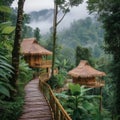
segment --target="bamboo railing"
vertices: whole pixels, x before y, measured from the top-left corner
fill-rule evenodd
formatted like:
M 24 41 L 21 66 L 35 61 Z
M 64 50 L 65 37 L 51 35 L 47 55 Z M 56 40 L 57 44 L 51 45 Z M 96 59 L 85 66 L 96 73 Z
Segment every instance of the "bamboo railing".
M 48 84 L 44 82 L 40 79 L 39 80 L 39 85 L 42 92 L 50 105 L 51 109 L 53 113 L 53 120 L 72 120 L 65 110 L 64 109 L 56 97 L 55 97 L 53 92 L 51 88 Z

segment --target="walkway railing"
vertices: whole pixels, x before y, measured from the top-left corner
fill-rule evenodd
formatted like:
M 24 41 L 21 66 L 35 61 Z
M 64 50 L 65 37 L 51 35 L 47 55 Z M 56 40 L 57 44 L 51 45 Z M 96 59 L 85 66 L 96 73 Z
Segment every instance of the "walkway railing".
M 48 84 L 44 82 L 40 79 L 39 81 L 39 85 L 41 90 L 48 101 L 51 107 L 53 114 L 53 116 L 54 120 L 72 120 L 70 117 L 59 102 L 57 98 L 55 97 L 53 92 L 49 85 Z
M 43 73 L 38 76 L 40 76 L 39 79 L 44 82 L 46 82 L 50 77 L 49 73 Z

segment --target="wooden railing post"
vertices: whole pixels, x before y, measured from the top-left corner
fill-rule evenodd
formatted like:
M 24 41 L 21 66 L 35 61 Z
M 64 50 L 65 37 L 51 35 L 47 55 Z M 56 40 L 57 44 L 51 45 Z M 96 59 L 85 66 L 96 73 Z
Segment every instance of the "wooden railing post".
M 64 120 L 64 115 L 63 117 L 61 110 L 60 112 L 60 120 Z
M 59 117 L 60 119 L 59 109 L 57 103 L 56 106 L 56 113 L 55 118 L 56 120 L 60 120 Z

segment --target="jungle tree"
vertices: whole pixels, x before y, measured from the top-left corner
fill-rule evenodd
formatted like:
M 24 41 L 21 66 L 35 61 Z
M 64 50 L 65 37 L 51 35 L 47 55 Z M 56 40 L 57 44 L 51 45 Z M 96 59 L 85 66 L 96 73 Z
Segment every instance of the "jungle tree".
M 82 3 L 83 0 L 68 0 L 70 1 L 64 0 L 54 0 L 54 12 L 53 27 L 53 50 L 52 65 L 52 74 L 51 75 L 53 76 L 54 67 L 55 61 L 55 53 L 56 47 L 57 33 L 57 28 L 58 26 L 64 18 L 66 14 L 70 11 L 70 7 L 80 5 L 78 4 Z M 61 11 L 63 14 L 63 15 L 58 21 L 58 15 Z
M 40 30 L 37 26 L 34 31 L 34 37 L 39 41 L 41 37 L 40 32 Z
M 62 7 L 64 8 L 60 8 L 65 10 L 63 11 L 64 13 L 63 17 L 58 21 L 57 18 L 58 14 L 59 10 L 58 12 L 58 7 L 63 5 L 65 2 L 66 1 L 60 0 L 54 0 L 54 13 L 53 26 L 53 51 L 52 64 L 52 77 L 53 75 L 54 68 L 55 58 L 55 52 L 56 46 L 57 32 L 57 28 L 58 24 L 62 21 L 65 16 L 65 15 L 68 11 L 68 8 Z
M 17 20 L 15 33 L 14 44 L 12 54 L 12 65 L 14 69 L 14 73 L 12 75 L 11 83 L 13 87 L 16 87 L 16 82 L 18 78 L 19 70 L 19 59 L 20 45 L 21 36 L 22 32 L 21 34 L 22 28 L 23 14 L 23 8 L 25 0 L 19 0 L 18 3 L 18 7 Z
M 105 47 L 104 47 L 106 52 L 113 55 L 113 66 L 111 73 L 112 71 L 114 83 L 116 84 L 116 89 L 115 93 L 116 93 L 115 99 L 116 97 L 115 108 L 114 112 L 116 113 L 116 117 L 118 115 L 120 115 L 120 79 L 119 81 L 120 75 L 120 0 L 88 0 L 88 8 L 90 11 L 91 12 L 97 12 L 99 16 L 100 20 L 102 20 L 104 29 L 105 29 L 105 34 L 104 39 L 105 43 Z M 120 117 L 117 119 L 120 120 Z
M 91 60 L 92 56 L 90 50 L 88 48 L 80 47 L 82 46 L 77 46 L 76 49 L 76 66 L 79 64 L 80 60 L 88 60 L 90 64 L 91 63 L 93 62 Z

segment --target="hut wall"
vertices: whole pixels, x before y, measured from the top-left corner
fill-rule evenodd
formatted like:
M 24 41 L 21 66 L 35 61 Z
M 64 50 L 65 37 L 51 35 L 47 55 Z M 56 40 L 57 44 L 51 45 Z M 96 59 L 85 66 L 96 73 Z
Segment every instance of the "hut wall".
M 73 83 L 79 84 L 82 85 L 90 85 L 95 83 L 96 81 L 94 77 L 92 78 L 74 78 L 73 76 Z
M 25 60 L 29 65 L 29 66 L 33 67 L 41 64 L 42 60 L 42 57 L 38 55 L 28 55 L 24 56 Z
M 40 65 L 42 60 L 42 57 L 38 55 L 34 56 L 34 64 L 36 65 Z
M 34 55 L 32 56 L 31 57 L 31 66 L 40 66 L 42 59 L 42 57 L 38 55 Z
M 96 80 L 95 81 L 95 77 L 91 77 L 93 78 L 86 78 L 85 81 L 86 81 L 86 85 L 90 85 L 95 84 Z

